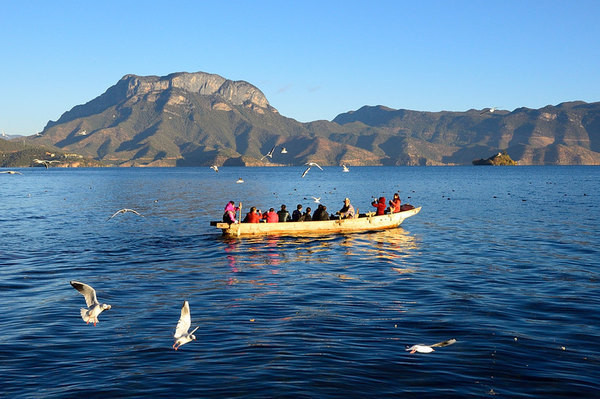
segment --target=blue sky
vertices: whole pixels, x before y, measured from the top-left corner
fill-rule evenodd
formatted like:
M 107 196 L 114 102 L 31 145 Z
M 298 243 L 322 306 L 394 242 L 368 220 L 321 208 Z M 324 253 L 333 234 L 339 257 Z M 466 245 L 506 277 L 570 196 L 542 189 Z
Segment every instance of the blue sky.
M 28 1 L 0 0 L 0 133 L 29 135 L 41 131 L 49 120 L 57 120 L 61 114 L 102 94 L 126 74 L 163 76 L 175 72 L 211 72 L 232 80 L 244 80 L 260 88 L 279 113 L 303 122 L 333 119 L 336 115 L 368 105 L 383 105 L 393 108 L 427 111 L 479 109 L 494 106 L 511 111 L 521 106 L 536 108 L 574 100 L 600 102 L 600 1 L 375 1 L 228 1 L 224 2 L 182 1 Z

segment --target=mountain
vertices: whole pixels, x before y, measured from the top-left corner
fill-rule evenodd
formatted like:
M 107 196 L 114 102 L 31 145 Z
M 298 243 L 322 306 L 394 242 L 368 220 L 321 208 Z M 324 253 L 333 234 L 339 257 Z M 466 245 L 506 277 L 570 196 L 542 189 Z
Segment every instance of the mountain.
M 393 109 L 382 106 L 368 106 L 339 115 L 332 120 L 302 123 L 279 114 L 258 88 L 245 81 L 232 81 L 215 74 L 198 73 L 175 73 L 164 77 L 126 75 L 102 95 L 65 113 L 56 121 L 50 121 L 41 133 L 27 139 L 30 144 L 51 146 L 110 164 L 123 166 L 266 165 L 300 165 L 310 161 L 326 165 L 462 165 L 504 150 L 520 165 L 537 164 L 600 164 L 600 103 L 570 102 L 538 109 L 519 108 L 511 112 L 500 110 L 453 112 L 425 112 Z M 273 158 L 260 159 L 275 146 Z M 288 153 L 280 152 L 284 146 Z

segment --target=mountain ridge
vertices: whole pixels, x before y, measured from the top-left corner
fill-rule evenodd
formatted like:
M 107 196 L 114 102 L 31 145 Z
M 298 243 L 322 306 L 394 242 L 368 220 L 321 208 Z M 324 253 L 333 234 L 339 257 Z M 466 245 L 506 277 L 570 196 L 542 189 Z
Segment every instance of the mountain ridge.
M 338 115 L 331 121 L 317 121 L 302 123 L 282 115 L 270 104 L 262 91 L 246 81 L 232 81 L 215 74 L 179 72 L 163 76 L 148 76 L 126 75 L 99 96 L 62 114 L 58 120 L 49 122 L 41 133 L 27 138 L 31 144 L 50 145 L 113 165 L 130 166 L 269 165 L 300 165 L 312 160 L 324 165 L 464 165 L 504 150 L 521 165 L 548 164 L 600 164 L 600 103 L 566 102 L 537 109 L 522 107 L 513 111 L 489 109 L 481 110 L 428 112 L 389 108 L 385 106 L 367 106 Z M 273 158 L 261 159 L 273 146 L 277 147 Z M 286 146 L 287 154 L 279 151 Z

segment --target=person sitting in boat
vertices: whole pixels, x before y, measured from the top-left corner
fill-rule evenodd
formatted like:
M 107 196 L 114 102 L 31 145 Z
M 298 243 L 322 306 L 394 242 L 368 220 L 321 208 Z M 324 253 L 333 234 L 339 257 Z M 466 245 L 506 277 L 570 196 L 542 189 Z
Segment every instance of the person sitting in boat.
M 349 198 L 345 198 L 344 202 L 344 206 L 337 212 L 335 213 L 340 216 L 339 217 L 343 219 L 348 218 L 354 218 L 355 211 L 353 206 L 351 205 L 350 200 Z
M 287 222 L 291 220 L 291 218 L 289 213 L 286 209 L 286 205 L 282 203 L 280 211 L 277 212 L 279 218 L 279 222 Z
M 252 206 L 254 207 L 251 207 L 250 212 L 248 212 L 243 221 L 245 223 L 259 223 L 259 222 L 262 217 L 260 210 L 257 211 L 256 207 Z
M 329 215 L 326 210 L 326 206 L 319 204 L 318 208 L 317 209 L 314 213 L 312 217 L 313 222 L 314 221 L 322 221 L 329 220 Z
M 400 212 L 401 208 L 401 201 L 398 193 L 395 193 L 393 198 L 394 199 L 389 201 L 390 208 L 390 212 L 392 213 L 396 213 Z
M 264 214 L 263 217 L 266 221 L 268 223 L 275 223 L 279 222 L 279 215 L 275 212 L 274 208 L 270 208 L 269 211 Z
M 292 216 L 292 221 L 296 222 L 299 221 L 303 214 L 302 211 L 303 206 L 301 204 L 297 204 L 297 209 L 293 211 Z
M 234 201 L 229 201 L 225 207 L 224 210 L 223 221 L 230 224 L 233 223 L 239 223 L 236 219 L 236 213 L 241 209 L 238 207 L 236 207 Z M 241 202 L 240 205 L 241 207 Z
M 307 206 L 306 211 L 301 217 L 299 221 L 304 221 L 304 222 L 308 221 L 312 221 L 311 212 L 311 208 Z
M 381 196 L 383 197 L 379 197 L 378 201 L 373 201 L 371 205 L 377 208 L 376 214 L 377 216 L 384 215 L 387 206 L 385 197 Z

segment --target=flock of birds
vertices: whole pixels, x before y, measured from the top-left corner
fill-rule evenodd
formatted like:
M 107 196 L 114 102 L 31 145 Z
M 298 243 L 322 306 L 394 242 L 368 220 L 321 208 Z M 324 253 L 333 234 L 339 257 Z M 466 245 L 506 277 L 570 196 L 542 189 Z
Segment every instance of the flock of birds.
M 111 309 L 111 305 L 104 303 L 98 301 L 95 289 L 89 285 L 81 282 L 72 280 L 70 282 L 71 286 L 84 296 L 87 308 L 80 308 L 80 315 L 87 325 L 91 322 L 95 326 L 99 322 L 98 317 L 103 311 Z M 180 317 L 175 328 L 173 336 L 174 340 L 173 349 L 177 350 L 184 344 L 197 340 L 194 334 L 199 327 L 198 325 L 191 331 L 189 331 L 191 326 L 191 315 L 189 303 L 186 299 L 184 302 L 180 312 Z M 416 352 L 421 353 L 430 353 L 435 351 L 434 348 L 448 346 L 457 342 L 457 339 L 450 339 L 431 345 L 420 344 L 409 346 L 407 345 L 406 351 L 408 351 L 412 354 Z
M 47 160 L 33 159 L 33 162 L 37 164 L 43 164 L 47 170 L 50 167 L 52 163 L 59 162 L 58 160 Z M 315 166 L 321 170 L 323 170 L 321 166 L 314 162 L 308 162 L 303 165 L 308 166 L 304 171 L 301 176 L 303 179 L 313 166 Z M 261 158 L 261 160 L 268 158 L 273 158 L 273 154 L 277 146 L 273 146 L 270 151 Z M 10 171 L 0 171 L 0 173 L 7 174 L 22 174 L 21 172 L 9 170 Z M 215 164 L 209 167 L 218 173 L 220 168 Z M 343 167 L 343 172 L 350 172 L 349 168 L 345 164 L 341 166 Z M 287 153 L 287 149 L 283 146 L 280 151 L 283 155 Z M 239 178 L 235 183 L 244 183 L 243 179 Z M 489 112 L 493 112 L 493 108 L 492 110 Z
M 87 284 L 74 280 L 70 282 L 71 286 L 84 296 L 87 308 L 80 308 L 80 315 L 87 325 L 91 322 L 94 326 L 99 322 L 98 317 L 103 311 L 111 309 L 111 305 L 99 302 L 94 288 Z M 173 335 L 174 341 L 172 348 L 176 350 L 183 345 L 197 339 L 194 333 L 200 327 L 196 326 L 192 331 L 189 331 L 191 326 L 191 314 L 188 300 L 185 300 L 181 309 L 180 316 Z M 431 345 L 417 344 L 406 348 L 411 354 L 416 352 L 421 353 L 430 353 L 434 351 L 434 348 L 447 346 L 456 343 L 454 338 Z M 106 220 L 108 221 L 119 215 L 127 213 L 132 213 L 143 218 L 144 216 L 134 209 L 124 208 L 117 211 Z M 302 175 L 302 179 L 313 166 L 323 170 L 316 162 L 309 162 L 304 165 L 308 166 Z M 47 168 L 54 162 L 59 162 L 35 159 L 34 163 L 43 164 Z M 22 174 L 21 172 L 9 170 L 10 171 L 0 171 L 3 174 Z M 276 147 L 273 147 L 263 158 L 267 157 L 271 158 Z M 312 197 L 315 203 L 320 203 L 320 197 Z M 217 165 L 210 166 L 215 172 L 219 171 Z M 343 165 L 343 172 L 350 172 L 346 165 Z M 288 153 L 284 146 L 280 153 Z M 244 183 L 241 177 L 236 183 Z
M 89 285 L 78 281 L 70 281 L 71 286 L 84 296 L 87 308 L 81 308 L 80 313 L 83 320 L 88 324 L 91 322 L 95 326 L 99 322 L 98 317 L 103 311 L 111 309 L 111 305 L 104 303 L 98 301 L 95 289 Z M 188 300 L 183 302 L 178 322 L 175 328 L 173 349 L 178 350 L 179 347 L 185 344 L 196 340 L 194 333 L 200 326 L 195 327 L 192 331 L 189 331 L 191 324 L 191 314 Z
M 308 162 L 303 165 L 308 166 L 304 171 L 301 176 L 303 179 L 313 166 L 323 170 L 321 166 L 314 162 Z M 273 158 L 273 155 L 277 146 L 273 146 L 266 154 L 261 157 L 261 161 L 267 158 Z M 218 173 L 220 168 L 215 164 L 209 167 L 211 169 Z M 281 147 L 280 154 L 287 154 L 288 152 L 285 147 Z M 350 172 L 349 168 L 345 164 L 341 166 L 343 167 L 343 172 Z M 241 178 L 236 181 L 236 183 L 242 183 L 245 181 Z

